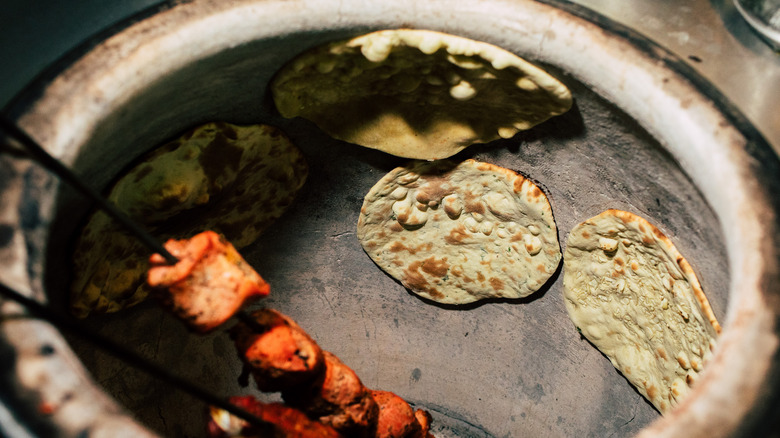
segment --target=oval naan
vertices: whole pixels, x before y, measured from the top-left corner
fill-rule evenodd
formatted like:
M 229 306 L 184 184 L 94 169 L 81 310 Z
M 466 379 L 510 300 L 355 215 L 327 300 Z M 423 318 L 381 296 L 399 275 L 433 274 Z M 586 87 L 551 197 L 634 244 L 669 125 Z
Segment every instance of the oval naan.
M 238 126 L 225 123 L 208 123 L 191 130 L 175 140 L 152 151 L 113 185 L 107 198 L 119 208 L 161 240 L 189 237 L 206 230 L 213 230 L 224 235 L 238 249 L 250 244 L 287 209 L 308 175 L 308 167 L 302 154 L 279 129 L 265 125 Z M 70 313 L 83 318 L 92 313 L 108 313 L 132 306 L 144 300 L 150 291 L 143 280 L 148 267 L 149 250 L 101 210 L 91 215 L 76 244 L 73 260 L 74 279 L 71 285 Z
M 663 414 L 680 402 L 696 379 L 714 347 L 720 327 L 690 265 L 661 231 L 641 217 L 625 211 L 608 210 L 576 226 L 570 233 L 564 257 L 564 288 L 565 304 L 570 317 L 583 335 L 610 359 L 611 363 Z
M 448 158 L 469 145 L 510 137 L 520 130 L 526 130 L 554 116 L 568 111 L 572 104 L 571 94 L 567 87 L 546 72 L 512 53 L 490 44 L 452 35 L 426 30 L 399 29 L 380 31 L 314 48 L 286 64 L 275 77 L 270 88 L 279 113 L 288 118 L 299 116 L 312 121 L 332 137 L 402 157 L 430 160 Z
M 544 285 L 559 265 L 561 254 L 550 204 L 540 189 L 528 179 L 510 170 L 476 160 L 467 160 L 458 164 L 446 161 L 430 162 L 416 162 L 395 169 L 380 180 L 365 197 L 358 223 L 357 235 L 365 251 L 380 267 L 410 290 L 422 297 L 446 304 L 464 304 L 488 298 L 521 298 L 529 295 Z

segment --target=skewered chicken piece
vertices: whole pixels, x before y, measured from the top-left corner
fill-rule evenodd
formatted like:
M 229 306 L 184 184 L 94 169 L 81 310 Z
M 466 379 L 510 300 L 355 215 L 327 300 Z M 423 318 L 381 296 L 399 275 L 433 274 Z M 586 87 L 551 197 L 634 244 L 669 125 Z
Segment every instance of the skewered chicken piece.
M 224 410 L 214 407 L 210 407 L 207 428 L 209 438 L 337 438 L 342 437 L 336 430 L 317 421 L 309 419 L 304 413 L 294 408 L 278 403 L 263 403 L 250 396 L 238 396 L 229 398 L 230 402 L 263 420 L 269 423 L 270 432 L 265 429 L 261 431 Z
M 214 329 L 232 317 L 248 300 L 268 295 L 270 291 L 269 285 L 256 273 L 231 244 L 213 231 L 205 231 L 189 239 L 179 240 L 172 239 L 165 243 L 165 248 L 180 260 L 174 265 L 170 265 L 160 254 L 155 254 L 150 257 L 151 268 L 148 273 L 148 284 L 156 289 L 156 294 L 163 306 L 175 314 L 195 332 L 206 333 Z
M 421 437 L 428 438 L 435 438 L 433 434 L 430 431 L 430 426 L 432 419 L 431 414 L 421 409 L 417 409 L 414 413 L 415 417 L 420 425 L 421 427 Z
M 356 373 L 331 353 L 322 350 L 312 338 L 290 318 L 274 310 L 261 309 L 246 317 L 231 330 L 239 355 L 255 379 L 259 389 L 266 392 L 280 391 L 287 405 L 259 403 L 253 399 L 236 398 L 237 402 L 251 405 L 262 419 L 267 414 L 270 422 L 280 427 L 279 437 L 313 437 L 312 433 L 326 433 L 307 427 L 314 422 L 350 437 L 367 438 L 432 438 L 428 431 L 431 417 L 424 411 L 415 411 L 402 399 L 391 392 L 370 390 L 363 385 Z M 268 294 L 270 289 L 267 283 L 248 265 L 231 244 L 213 232 L 207 231 L 187 240 L 169 240 L 164 247 L 180 261 L 171 267 L 159 253 L 149 258 L 152 266 L 148 274 L 148 285 L 155 287 L 163 305 L 179 317 L 194 331 L 201 333 L 209 332 L 236 314 L 247 300 Z M 212 410 L 210 426 L 219 437 L 219 431 L 244 434 L 245 425 L 222 410 Z M 267 431 L 250 432 L 259 436 Z M 301 415 L 306 421 L 296 422 Z
M 392 393 L 383 391 L 372 391 L 364 386 L 354 371 L 329 352 L 320 350 L 316 343 L 296 324 L 289 318 L 274 310 L 265 309 L 252 312 L 251 317 L 256 323 L 251 325 L 242 321 L 232 330 L 241 359 L 249 368 L 261 390 L 268 392 L 270 387 L 282 392 L 282 397 L 287 404 L 303 411 L 310 417 L 330 426 L 347 436 L 393 438 L 397 437 L 420 438 L 432 437 L 429 433 L 430 416 L 424 411 L 415 412 L 404 400 Z M 317 357 L 324 357 L 324 366 L 317 366 Z M 379 423 L 383 430 L 376 429 Z
M 430 416 L 426 411 L 420 410 L 414 411 L 408 403 L 394 393 L 388 391 L 374 390 L 370 392 L 379 406 L 379 415 L 377 425 L 376 438 L 429 438 Z
M 240 356 L 249 367 L 259 389 L 265 392 L 282 391 L 311 382 L 322 373 L 325 361 L 322 351 L 315 341 L 289 317 L 270 309 L 262 309 L 252 313 L 250 317 L 254 322 L 251 327 L 246 324 L 238 324 L 230 331 Z
M 282 392 L 282 397 L 287 404 L 300 409 L 305 412 L 311 417 L 331 426 L 345 435 L 357 437 L 374 437 L 379 410 L 377 403 L 373 400 L 370 390 L 364 386 L 354 371 L 343 363 L 332 353 L 324 351 L 325 363 L 324 371 L 312 384 L 287 390 Z

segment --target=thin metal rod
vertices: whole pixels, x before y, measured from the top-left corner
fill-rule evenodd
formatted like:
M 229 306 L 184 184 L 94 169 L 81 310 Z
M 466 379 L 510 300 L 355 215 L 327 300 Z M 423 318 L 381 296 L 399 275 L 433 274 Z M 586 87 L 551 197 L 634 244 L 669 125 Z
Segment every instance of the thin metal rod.
M 130 365 L 145 372 L 150 375 L 207 403 L 222 409 L 246 421 L 257 428 L 260 436 L 272 436 L 275 429 L 273 424 L 263 420 L 243 409 L 181 378 L 167 370 L 153 363 L 109 339 L 95 333 L 73 320 L 63 317 L 37 301 L 27 297 L 1 283 L 0 284 L 0 294 L 22 305 L 32 314 L 50 323 L 59 329 L 67 331 L 91 343 L 97 347 Z
M 11 137 L 17 139 L 34 160 L 59 177 L 59 179 L 67 183 L 98 204 L 103 211 L 116 220 L 143 243 L 151 251 L 161 254 L 171 265 L 178 262 L 177 258 L 164 248 L 162 244 L 99 193 L 87 185 L 72 171 L 51 155 L 25 132 L 14 123 L 7 119 L 4 115 L 0 115 L 0 127 Z
M 30 312 L 47 321 L 59 329 L 68 331 L 104 350 L 121 360 L 206 402 L 229 412 L 257 427 L 261 428 L 258 432 L 273 433 L 273 426 L 248 412 L 184 380 L 108 339 L 94 333 L 74 321 L 66 319 L 34 300 L 30 299 L 0 283 L 0 292 L 5 296 L 25 306 Z M 30 157 L 99 205 L 101 209 L 116 220 L 151 250 L 160 254 L 172 265 L 179 261 L 153 237 L 103 196 L 82 181 L 78 176 L 47 152 L 25 132 L 0 113 L 0 126 L 9 135 L 21 143 Z M 265 329 L 243 311 L 237 311 L 238 318 L 255 330 L 264 331 Z

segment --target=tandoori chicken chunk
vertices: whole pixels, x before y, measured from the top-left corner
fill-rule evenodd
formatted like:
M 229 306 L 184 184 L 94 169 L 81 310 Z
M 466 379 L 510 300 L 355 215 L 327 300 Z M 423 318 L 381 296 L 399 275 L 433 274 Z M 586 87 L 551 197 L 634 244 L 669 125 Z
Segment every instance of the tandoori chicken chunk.
M 323 370 L 325 362 L 323 352 L 314 340 L 290 318 L 274 310 L 262 309 L 251 313 L 249 317 L 251 321 L 242 321 L 232 329 L 231 333 L 240 357 L 248 367 L 259 389 L 265 392 L 283 391 L 312 382 Z
M 280 403 L 263 403 L 250 396 L 238 396 L 229 398 L 230 402 L 267 423 L 265 427 L 254 426 L 222 409 L 210 406 L 207 428 L 208 438 L 337 438 L 342 437 L 336 430 L 319 422 L 309 419 L 303 412 Z
M 233 246 L 217 233 L 211 231 L 207 231 L 183 240 L 170 240 L 165 243 L 165 248 L 179 261 L 171 266 L 161 254 L 155 254 L 150 257 L 150 265 L 147 281 L 156 291 L 155 295 L 160 299 L 162 305 L 177 316 L 195 332 L 204 333 L 211 331 L 229 319 L 249 300 L 268 295 L 270 291 L 270 287 L 241 256 Z

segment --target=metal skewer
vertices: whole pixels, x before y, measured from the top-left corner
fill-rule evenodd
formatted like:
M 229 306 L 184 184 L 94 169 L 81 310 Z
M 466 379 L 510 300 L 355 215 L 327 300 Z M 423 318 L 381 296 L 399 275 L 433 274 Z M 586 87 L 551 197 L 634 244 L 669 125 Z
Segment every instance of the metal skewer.
M 0 283 L 0 294 L 21 304 L 31 312 L 59 329 L 68 331 L 90 342 L 129 364 L 142 370 L 210 404 L 225 410 L 259 428 L 258 432 L 271 436 L 273 432 L 273 425 L 219 397 L 214 395 L 154 364 L 108 339 L 94 333 L 74 321 L 64 318 L 45 306 L 15 291 Z M 151 250 L 160 254 L 171 264 L 177 263 L 178 259 L 174 256 L 157 240 L 99 193 L 83 182 L 76 174 L 47 152 L 25 132 L 0 113 L 0 126 L 10 139 L 18 141 L 30 157 L 67 183 L 97 203 L 100 208 L 116 220 Z M 243 311 L 238 311 L 238 318 L 256 329 L 263 329 Z M 8 152 L 18 152 L 18 149 L 7 149 Z
M 29 152 L 33 159 L 98 204 L 101 209 L 115 219 L 152 251 L 161 254 L 169 264 L 176 264 L 179 260 L 174 256 L 157 240 L 108 200 L 81 180 L 76 174 L 51 155 L 25 132 L 4 116 L 0 114 L 0 127 L 14 139 L 20 142 L 27 152 Z M 254 329 L 260 331 L 266 329 L 261 326 L 243 310 L 239 310 L 236 314 L 237 318 Z
M 61 330 L 69 332 L 91 343 L 124 362 L 153 376 L 216 407 L 223 409 L 257 427 L 261 436 L 273 436 L 273 426 L 269 423 L 221 398 L 183 379 L 166 369 L 154 364 L 141 356 L 125 348 L 109 339 L 95 333 L 75 321 L 65 318 L 38 302 L 25 296 L 1 283 L 0 285 L 0 294 L 21 304 L 33 314 L 45 320 Z
M 99 193 L 86 184 L 74 173 L 59 161 L 53 157 L 25 132 L 4 116 L 0 116 L 0 127 L 12 138 L 18 141 L 31 156 L 37 162 L 79 191 L 98 204 L 101 209 L 120 223 L 151 250 L 162 255 L 171 265 L 179 261 L 153 237 L 145 230 L 132 220 L 123 212 Z

